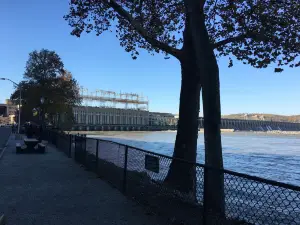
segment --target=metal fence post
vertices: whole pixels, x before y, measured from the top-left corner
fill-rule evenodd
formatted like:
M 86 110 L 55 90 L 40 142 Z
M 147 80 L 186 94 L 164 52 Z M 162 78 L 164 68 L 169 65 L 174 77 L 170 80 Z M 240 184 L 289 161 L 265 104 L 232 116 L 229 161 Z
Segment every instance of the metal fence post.
M 98 151 L 99 145 L 99 140 L 97 140 L 96 145 L 96 173 L 98 173 L 98 153 L 99 155 Z
M 56 139 L 56 149 L 57 147 L 59 151 L 60 149 L 59 150 L 60 145 L 60 141 L 59 134 L 57 134 Z
M 84 164 L 83 160 L 84 156 L 85 152 L 84 154 L 84 142 L 83 144 L 84 140 L 84 139 L 82 135 L 79 136 L 80 144 L 80 150 L 79 159 L 81 164 Z
M 72 144 L 72 136 L 70 133 L 69 138 L 69 150 L 68 157 L 71 158 Z
M 125 149 L 125 156 L 124 163 L 123 178 L 123 193 L 126 194 L 127 186 L 127 169 L 128 153 L 128 147 L 126 144 Z
M 58 147 L 58 133 L 56 133 L 55 138 L 55 145 L 57 149 Z
M 84 136 L 84 165 L 86 166 L 87 165 L 86 163 L 87 159 L 86 161 L 87 153 L 87 148 L 86 141 L 87 143 L 86 136 Z
M 205 166 L 203 167 L 204 171 L 204 178 L 203 176 L 204 182 L 203 199 L 203 213 L 202 217 L 203 221 L 202 220 L 203 225 L 207 225 L 208 224 L 207 221 L 207 215 L 208 217 L 207 212 L 208 214 L 207 205 L 207 182 L 208 170 Z
M 76 153 L 76 139 L 77 135 L 75 133 L 74 138 L 74 158 L 77 162 Z

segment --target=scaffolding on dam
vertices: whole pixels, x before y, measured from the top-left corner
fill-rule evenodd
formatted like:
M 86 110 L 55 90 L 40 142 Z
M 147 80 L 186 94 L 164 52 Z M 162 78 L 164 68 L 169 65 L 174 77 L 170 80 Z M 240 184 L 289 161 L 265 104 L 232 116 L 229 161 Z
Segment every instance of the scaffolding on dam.
M 147 96 L 145 96 L 135 93 L 121 92 L 110 91 L 106 90 L 98 89 L 90 93 L 88 89 L 81 86 L 79 92 L 82 99 L 82 105 L 85 106 L 91 106 L 105 108 L 114 108 L 129 109 L 149 111 L 149 101 Z

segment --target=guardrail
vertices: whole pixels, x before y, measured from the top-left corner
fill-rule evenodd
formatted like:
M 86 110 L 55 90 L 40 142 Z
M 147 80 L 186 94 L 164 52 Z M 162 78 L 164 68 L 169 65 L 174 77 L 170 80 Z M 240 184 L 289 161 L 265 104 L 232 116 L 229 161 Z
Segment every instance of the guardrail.
M 102 178 L 134 200 L 147 206 L 151 211 L 166 217 L 173 221 L 182 222 L 182 224 L 268 224 L 272 225 L 281 224 L 293 225 L 300 224 L 300 187 L 226 170 L 213 169 L 201 164 L 195 164 L 130 146 L 106 140 L 89 138 L 83 135 L 69 135 L 52 132 L 48 132 L 47 138 L 53 143 L 69 157 L 73 158 L 88 169 L 95 172 Z M 186 193 L 180 191 L 164 182 L 172 161 L 180 162 L 182 164 L 192 166 L 196 174 L 196 187 L 192 192 Z M 224 178 L 225 214 L 218 215 L 210 211 L 206 204 L 209 199 L 204 201 L 204 192 L 205 188 L 209 188 L 204 182 L 204 176 L 212 172 Z

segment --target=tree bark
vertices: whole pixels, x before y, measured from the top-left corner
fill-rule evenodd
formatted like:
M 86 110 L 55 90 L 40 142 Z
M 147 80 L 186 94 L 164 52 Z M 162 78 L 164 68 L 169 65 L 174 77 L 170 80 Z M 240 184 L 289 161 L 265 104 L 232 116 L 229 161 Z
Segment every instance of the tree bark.
M 197 150 L 198 126 L 198 122 L 200 103 L 200 94 L 201 86 L 200 77 L 197 71 L 196 61 L 195 60 L 194 47 L 192 43 L 192 38 L 189 32 L 189 28 L 187 23 L 184 33 L 184 42 L 182 50 L 182 54 L 180 59 L 182 76 L 181 83 L 180 101 L 179 110 L 179 118 L 177 132 L 173 157 L 185 160 L 194 163 L 196 162 Z M 178 190 L 187 193 L 192 193 L 193 195 L 196 185 L 196 173 L 195 166 L 191 164 L 183 163 L 177 160 L 173 160 L 172 162 L 167 176 L 165 182 L 171 185 Z
M 196 162 L 198 125 L 199 103 L 200 88 L 202 85 L 203 91 L 204 129 L 205 151 L 205 162 L 206 166 L 215 168 L 215 170 L 205 169 L 204 194 L 205 209 L 224 215 L 225 208 L 224 193 L 224 176 L 219 169 L 223 169 L 223 163 L 220 128 L 221 120 L 219 81 L 219 69 L 213 49 L 211 45 L 205 23 L 205 16 L 203 11 L 203 7 L 198 0 L 186 0 L 186 23 L 184 35 L 183 56 L 181 60 L 182 72 L 182 82 L 180 99 L 179 120 L 174 152 L 172 157 L 184 159 L 192 162 Z M 195 187 L 195 168 L 182 163 L 178 163 L 173 159 L 166 181 L 174 186 L 179 190 L 187 192 L 193 191 Z
M 224 174 L 218 169 L 223 169 L 223 164 L 221 138 L 220 128 L 221 120 L 220 92 L 219 77 L 219 70 L 215 55 L 211 44 L 209 38 L 205 23 L 205 17 L 202 4 L 202 7 L 197 0 L 186 0 L 186 7 L 188 14 L 188 18 L 195 48 L 196 59 L 201 78 L 203 103 L 204 121 L 205 160 L 205 166 L 216 168 L 214 170 L 210 169 L 205 170 L 205 182 L 204 198 L 205 206 L 207 209 L 223 215 L 225 211 L 224 190 Z
M 225 214 L 224 186 L 224 174 L 219 170 L 223 168 L 223 162 L 220 125 L 221 127 L 221 114 L 220 97 L 219 74 L 218 66 L 216 60 L 212 58 L 210 62 L 210 69 L 204 77 L 203 75 L 203 89 L 202 96 L 203 102 L 204 124 L 204 131 L 205 153 L 205 165 L 211 168 L 216 168 L 206 170 L 205 181 L 204 179 L 205 185 L 204 196 L 206 207 L 210 210 L 221 215 Z

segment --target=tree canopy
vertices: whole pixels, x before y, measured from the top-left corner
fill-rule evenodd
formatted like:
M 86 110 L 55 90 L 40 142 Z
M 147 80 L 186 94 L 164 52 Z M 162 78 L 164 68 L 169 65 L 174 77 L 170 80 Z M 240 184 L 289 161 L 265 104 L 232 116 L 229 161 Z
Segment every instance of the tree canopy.
M 280 0 L 163 0 L 71 0 L 69 13 L 64 17 L 73 29 L 71 34 L 78 37 L 84 32 L 95 32 L 98 37 L 105 31 L 115 32 L 121 46 L 136 59 L 142 49 L 147 51 L 151 54 L 160 53 L 173 56 L 180 61 L 182 74 L 179 110 L 179 119 L 173 156 L 196 163 L 197 154 L 198 120 L 200 105 L 200 91 L 202 91 L 204 122 L 205 164 L 218 169 L 223 168 L 223 160 L 220 127 L 221 116 L 219 76 L 217 57 L 227 57 L 229 61 L 229 67 L 233 66 L 233 57 L 242 62 L 257 68 L 265 68 L 270 65 L 275 66 L 275 72 L 281 72 L 285 66 L 300 67 L 299 59 L 300 45 L 299 35 L 300 31 L 300 7 L 299 0 L 284 1 Z M 223 177 L 211 170 L 205 178 L 205 186 L 209 187 L 204 192 L 207 207 L 223 215 L 225 211 L 224 185 Z M 185 166 L 173 160 L 165 180 L 179 191 L 190 192 L 194 190 L 196 182 L 196 172 L 192 166 Z
M 29 54 L 29 58 L 26 64 L 26 70 L 25 68 L 24 78 L 30 80 L 34 82 L 41 82 L 41 80 L 45 80 L 51 78 L 55 78 L 60 75 L 64 73 L 64 65 L 60 58 L 58 54 L 55 53 L 55 51 L 50 51 L 46 49 L 42 49 L 41 51 L 37 51 L 37 50 L 34 51 Z
M 265 68 L 272 63 L 276 64 L 275 72 L 281 72 L 283 66 L 298 67 L 300 63 L 296 61 L 300 51 L 300 42 L 299 38 L 300 26 L 300 5 L 298 0 L 283 1 L 269 0 L 199 0 L 201 7 L 198 12 L 203 10 L 211 43 L 218 57 L 223 56 L 229 56 L 229 66 L 232 66 L 232 56 L 246 64 L 259 68 Z M 79 37 L 84 31 L 88 32 L 95 31 L 98 36 L 106 30 L 116 31 L 116 36 L 120 41 L 120 45 L 136 59 L 140 49 L 144 49 L 152 54 L 160 51 L 174 56 L 180 59 L 182 48 L 183 39 L 181 34 L 185 26 L 187 11 L 184 4 L 189 0 L 176 1 L 172 0 L 130 0 L 126 1 L 106 0 L 72 0 L 70 4 L 70 13 L 64 17 L 73 28 L 72 35 Z
M 68 113 L 68 117 L 63 117 L 67 120 L 73 120 L 72 110 L 72 106 L 80 104 L 81 100 L 79 94 L 77 82 L 72 76 L 70 72 L 64 69 L 64 65 L 59 56 L 53 51 L 43 49 L 40 51 L 35 51 L 29 54 L 29 58 L 26 65 L 26 69 L 24 75 L 24 79 L 14 93 L 12 94 L 11 99 L 18 102 L 19 96 L 19 90 L 21 87 L 22 97 L 22 110 L 23 120 L 32 120 L 38 122 L 39 118 L 33 116 L 32 109 L 42 109 L 47 116 L 48 121 L 53 123 L 57 115 Z M 41 105 L 41 97 L 44 97 L 44 103 Z

